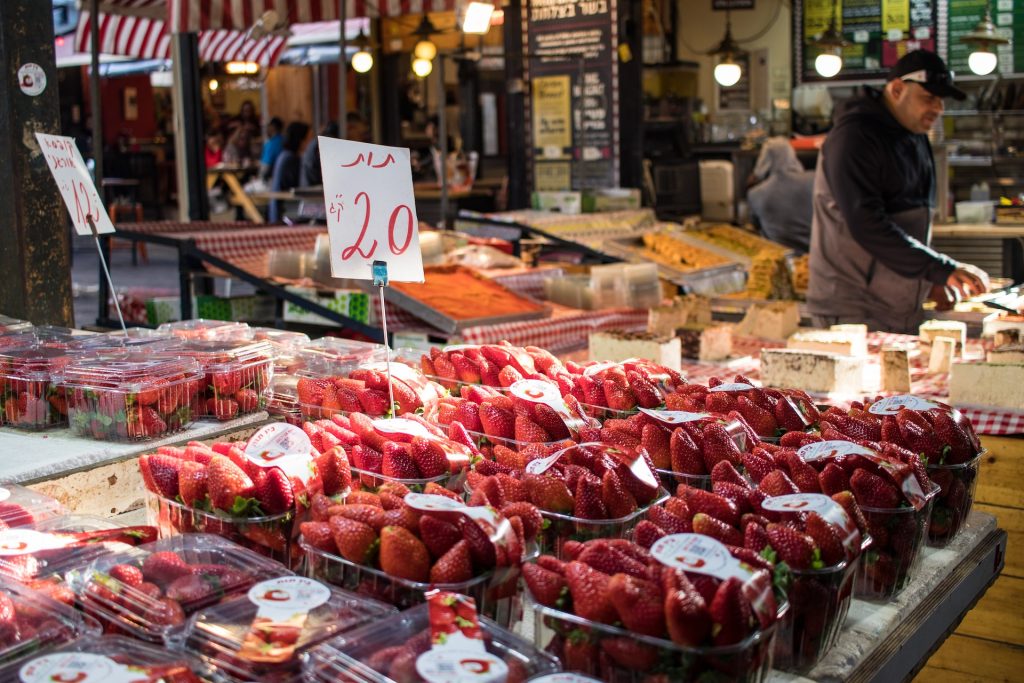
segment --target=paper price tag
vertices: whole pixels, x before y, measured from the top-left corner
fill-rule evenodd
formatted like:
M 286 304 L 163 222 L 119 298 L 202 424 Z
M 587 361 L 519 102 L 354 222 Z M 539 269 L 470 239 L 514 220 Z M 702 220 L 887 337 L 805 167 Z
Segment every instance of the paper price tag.
M 895 415 L 900 409 L 905 408 L 914 410 L 925 411 L 934 408 L 942 408 L 940 404 L 908 394 L 904 394 L 885 398 L 872 404 L 869 408 L 870 413 L 878 415 Z
M 385 261 L 388 265 L 389 281 L 423 282 L 424 278 L 410 162 L 409 149 L 369 144 L 320 136 L 318 137 L 331 251 L 331 268 L 333 277 L 372 280 L 372 261 Z
M 403 500 L 409 507 L 422 512 L 463 512 L 467 507 L 464 503 L 445 496 L 434 494 L 408 493 Z
M 518 381 L 511 385 L 510 392 L 513 396 L 531 403 L 546 405 L 550 408 L 560 417 L 574 439 L 578 438 L 580 429 L 591 424 L 590 420 L 584 415 L 573 412 L 562 396 L 557 386 L 545 381 L 539 380 L 525 379 Z
M 286 423 L 275 423 L 259 429 L 247 442 L 244 452 L 247 459 L 258 466 L 266 468 L 273 467 L 279 468 L 288 476 L 297 478 L 308 486 L 316 474 L 315 466 L 311 451 L 313 447 L 309 438 L 302 429 Z
M 749 384 L 743 383 L 724 383 L 717 386 L 709 388 L 709 392 L 722 392 L 745 391 L 755 389 L 755 387 Z
M 19 672 L 19 678 L 24 683 L 128 683 L 148 679 L 138 671 L 121 664 L 105 656 L 88 653 L 57 653 L 39 657 L 22 666 Z
M 785 513 L 800 513 L 815 512 L 828 522 L 839 527 L 842 532 L 842 541 L 845 548 L 854 556 L 860 553 L 861 535 L 855 523 L 846 512 L 844 508 L 826 495 L 810 493 L 799 493 L 768 498 L 762 502 L 762 508 Z
M 288 576 L 272 579 L 258 583 L 249 590 L 248 599 L 257 606 L 257 613 L 238 652 L 240 657 L 252 662 L 269 663 L 279 663 L 287 661 L 293 657 L 302 630 L 310 612 L 328 602 L 331 596 L 331 589 L 317 581 L 303 577 Z
M 409 493 L 403 500 L 409 506 L 421 512 L 433 513 L 441 515 L 449 513 L 463 515 L 471 519 L 487 533 L 491 541 L 497 545 L 507 545 L 512 539 L 514 532 L 510 523 L 493 508 L 486 506 L 467 506 L 461 502 L 447 497 L 434 494 L 427 494 Z
M 92 235 L 87 218 L 91 216 L 98 233 L 103 234 L 116 232 L 99 195 L 86 165 L 72 137 L 35 133 L 40 148 L 72 219 L 74 228 L 78 235 Z
M 874 451 L 853 442 L 837 440 L 809 443 L 797 450 L 797 455 L 806 462 L 811 462 L 823 459 L 837 457 L 843 455 L 875 455 Z

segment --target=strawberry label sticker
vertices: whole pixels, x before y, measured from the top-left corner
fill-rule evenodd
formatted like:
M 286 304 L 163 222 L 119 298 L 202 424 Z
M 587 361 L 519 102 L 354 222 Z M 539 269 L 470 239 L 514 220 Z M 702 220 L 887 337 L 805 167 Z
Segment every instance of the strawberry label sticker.
M 904 408 L 914 410 L 924 411 L 935 408 L 942 408 L 940 404 L 908 394 L 904 394 L 885 398 L 872 404 L 867 411 L 876 415 L 895 415 L 899 410 Z
M 377 419 L 372 422 L 374 429 L 382 434 L 393 434 L 424 437 L 423 438 L 433 439 L 434 435 L 430 433 L 424 425 L 416 421 L 404 418 L 392 418 L 388 419 Z
M 493 508 L 486 506 L 468 506 L 460 502 L 442 495 L 410 493 L 403 500 L 409 506 L 422 512 L 428 512 L 442 515 L 448 513 L 464 515 L 472 520 L 483 529 L 492 543 L 505 546 L 510 543 L 514 535 L 514 531 L 510 523 Z
M 592 377 L 601 373 L 613 367 L 616 367 L 620 363 L 612 362 L 604 362 L 602 363 L 598 363 L 588 366 L 584 370 L 584 376 Z
M 246 444 L 244 452 L 247 459 L 260 467 L 267 468 L 275 467 L 281 469 L 289 478 L 294 477 L 303 482 L 308 488 L 316 473 L 312 453 L 313 447 L 309 438 L 303 430 L 293 425 L 281 422 L 272 424 L 262 428 L 255 433 Z
M 827 522 L 838 527 L 841 531 L 844 547 L 854 556 L 860 553 L 861 539 L 861 534 L 855 523 L 846 512 L 844 508 L 828 496 L 822 494 L 808 493 L 798 493 L 771 497 L 762 502 L 762 508 L 783 513 L 799 513 L 816 512 Z
M 448 648 L 430 650 L 417 657 L 416 672 L 428 683 L 504 683 L 508 675 L 508 667 L 503 660 L 487 652 Z
M 639 411 L 658 421 L 667 426 L 673 426 L 685 423 L 714 418 L 711 414 L 669 410 L 658 410 L 643 408 L 639 408 Z
M 11 497 L 11 493 L 9 489 L 0 486 L 0 502 L 3 502 L 7 500 Z
M 251 662 L 266 663 L 281 663 L 290 660 L 293 656 L 309 613 L 330 600 L 331 592 L 327 586 L 309 578 L 289 576 L 272 579 L 258 583 L 249 590 L 248 599 L 257 606 L 257 613 L 238 651 L 238 656 Z
M 569 447 L 556 452 L 549 456 L 528 462 L 525 467 L 525 472 L 531 474 L 540 475 L 545 472 L 558 461 L 562 454 L 569 450 Z
M 422 423 L 406 418 L 390 418 L 386 419 L 376 419 L 372 421 L 373 426 L 377 432 L 385 436 L 393 435 L 397 437 L 411 437 L 407 439 L 395 438 L 396 441 L 406 441 L 416 437 L 420 437 L 438 445 L 444 453 L 452 472 L 460 471 L 470 463 L 473 454 L 470 448 L 454 441 L 436 436 Z
M 529 403 L 546 405 L 550 408 L 560 417 L 574 439 L 578 438 L 580 429 L 592 423 L 586 416 L 573 412 L 562 396 L 557 386 L 547 381 L 527 379 L 518 381 L 511 385 L 510 392 L 513 396 Z
M 434 494 L 408 493 L 403 500 L 409 507 L 422 512 L 462 512 L 467 507 L 464 503 L 445 496 Z
M 843 455 L 872 455 L 876 453 L 872 450 L 853 442 L 837 440 L 824 441 L 806 444 L 797 451 L 799 457 L 806 462 L 811 462 L 823 459 L 837 457 Z
M 722 392 L 745 391 L 755 389 L 755 387 L 746 383 L 725 383 L 709 388 L 709 392 Z
M 15 556 L 35 553 L 41 551 L 65 547 L 68 543 L 68 539 L 51 534 L 28 529 L 11 529 L 0 532 L 0 556 Z
M 736 578 L 743 582 L 742 591 L 750 602 L 763 627 L 774 621 L 777 607 L 772 589 L 771 575 L 765 570 L 754 571 L 734 557 L 725 545 L 717 540 L 700 534 L 684 533 L 668 535 L 658 540 L 650 549 L 651 555 L 664 565 L 675 569 L 707 575 L 723 580 Z
M 119 663 L 105 656 L 88 653 L 58 653 L 39 657 L 22 666 L 19 672 L 19 678 L 24 683 L 115 683 L 129 683 L 147 678 L 130 667 Z
M 451 649 L 481 653 L 486 653 L 474 598 L 465 595 L 447 591 L 435 590 L 427 593 L 428 613 L 432 649 Z
M 455 345 L 449 345 L 442 348 L 442 352 L 444 353 L 461 352 L 465 350 L 472 349 L 478 349 L 481 347 L 479 345 L 469 344 L 459 344 Z

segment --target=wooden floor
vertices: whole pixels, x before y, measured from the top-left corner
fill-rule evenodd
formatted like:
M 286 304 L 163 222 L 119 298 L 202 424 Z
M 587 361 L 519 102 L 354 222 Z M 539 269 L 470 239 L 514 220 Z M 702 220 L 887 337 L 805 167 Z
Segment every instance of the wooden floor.
M 976 508 L 995 516 L 1000 527 L 1008 532 L 1007 553 L 1002 574 L 977 605 L 965 618 L 958 629 L 932 657 L 913 683 L 1024 682 L 1024 438 L 983 437 L 983 443 L 990 450 L 982 464 L 975 504 Z

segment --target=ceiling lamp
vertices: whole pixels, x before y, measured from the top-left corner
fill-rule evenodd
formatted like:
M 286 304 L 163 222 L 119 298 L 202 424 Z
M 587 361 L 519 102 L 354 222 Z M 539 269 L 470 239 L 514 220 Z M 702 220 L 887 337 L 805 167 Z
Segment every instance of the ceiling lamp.
M 462 32 L 469 34 L 478 34 L 482 35 L 487 33 L 491 24 L 491 19 L 495 9 L 494 5 L 489 2 L 482 2 L 477 0 L 473 0 L 466 6 L 462 24 Z
M 370 49 L 369 41 L 361 28 L 359 36 L 355 39 L 354 44 L 357 48 L 357 52 L 352 57 L 351 64 L 354 71 L 358 73 L 366 73 L 372 68 L 374 61 Z
M 247 74 L 251 75 L 259 72 L 259 65 L 257 62 L 247 61 L 230 61 L 225 64 L 225 72 L 231 75 L 243 75 Z
M 427 77 L 432 71 L 432 61 L 427 59 L 417 58 L 412 61 L 412 69 L 415 75 L 421 78 Z
M 424 12 L 420 23 L 411 34 L 419 39 L 414 48 L 413 53 L 417 60 L 431 60 L 437 55 L 437 47 L 430 39 L 432 35 L 439 33 L 438 29 L 434 26 L 426 12 Z
M 828 27 L 814 43 L 820 51 L 815 60 L 815 71 L 824 78 L 831 78 L 837 75 L 843 66 L 842 49 L 851 44 L 843 38 L 837 27 L 836 12 L 836 0 L 832 2 L 832 15 Z
M 729 87 L 735 85 L 742 76 L 742 69 L 735 59 L 746 54 L 739 46 L 731 35 L 731 17 L 729 11 L 726 11 L 726 30 L 723 39 L 715 48 L 708 52 L 709 55 L 719 57 L 719 61 L 714 70 L 715 81 L 722 87 Z
M 987 75 L 993 72 L 997 65 L 998 59 L 993 49 L 994 46 L 1007 44 L 1010 40 L 998 34 L 991 17 L 990 4 L 987 3 L 984 16 L 970 33 L 961 38 L 961 42 L 969 45 L 973 48 L 968 58 L 968 65 L 972 72 L 978 75 Z

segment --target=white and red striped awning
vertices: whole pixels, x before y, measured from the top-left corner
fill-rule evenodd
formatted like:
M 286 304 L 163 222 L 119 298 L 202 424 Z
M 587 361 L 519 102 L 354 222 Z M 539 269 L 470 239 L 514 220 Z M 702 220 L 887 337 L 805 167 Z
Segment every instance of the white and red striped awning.
M 199 57 L 205 61 L 254 61 L 265 67 L 274 65 L 287 45 L 287 36 L 271 34 L 255 40 L 247 38 L 249 29 L 269 10 L 275 10 L 289 25 L 338 20 L 339 0 L 103 0 L 100 4 L 99 30 L 100 52 L 149 59 L 170 58 L 171 34 L 175 32 L 199 32 Z M 454 10 L 457 0 L 346 0 L 347 17 L 382 17 Z M 90 13 L 82 8 L 74 45 L 79 52 L 90 52 L 93 23 Z

